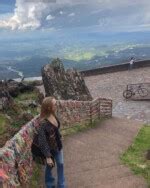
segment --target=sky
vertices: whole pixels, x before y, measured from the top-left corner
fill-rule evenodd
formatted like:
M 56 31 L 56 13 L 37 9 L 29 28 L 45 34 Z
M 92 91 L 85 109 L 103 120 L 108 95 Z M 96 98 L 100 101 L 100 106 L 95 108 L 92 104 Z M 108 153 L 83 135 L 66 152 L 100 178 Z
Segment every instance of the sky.
M 69 47 L 66 45 L 74 46 L 71 50 L 81 51 L 78 43 L 82 43 L 87 48 L 93 48 L 92 44 L 96 43 L 97 39 L 101 37 L 101 42 L 106 43 L 110 42 L 107 37 L 116 43 L 119 37 L 123 40 L 126 40 L 126 37 L 122 38 L 121 33 L 134 33 L 138 37 L 145 36 L 140 32 L 146 32 L 150 33 L 150 0 L 74 0 L 0 0 L 0 59 L 5 54 L 12 54 L 12 51 L 29 51 L 38 54 L 43 48 L 43 51 L 56 51 L 56 54 L 59 53 L 70 53 Z M 57 43 L 57 48 L 54 49 L 55 43 Z M 133 34 L 129 39 L 134 39 Z M 22 55 L 22 53 L 20 53 L 19 59 Z M 88 41 L 88 43 L 84 43 L 84 41 Z M 38 51 L 34 52 L 38 47 Z
M 150 0 L 126 0 L 122 1 L 118 0 L 0 0 L 0 31 L 8 31 L 13 33 L 13 31 L 28 32 L 38 30 L 51 32 L 69 29 L 81 29 L 81 31 L 96 32 L 121 32 L 144 31 L 150 31 Z

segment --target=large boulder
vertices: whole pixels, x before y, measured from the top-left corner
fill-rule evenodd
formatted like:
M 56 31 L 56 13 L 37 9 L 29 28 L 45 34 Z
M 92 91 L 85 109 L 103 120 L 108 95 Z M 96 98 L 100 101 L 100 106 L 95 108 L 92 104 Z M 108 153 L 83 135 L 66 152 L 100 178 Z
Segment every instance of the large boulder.
M 41 71 L 42 77 L 43 82 L 46 94 L 46 96 L 53 96 L 57 99 L 66 100 L 70 99 L 75 100 L 80 100 L 84 101 L 88 100 L 92 100 L 92 97 L 86 85 L 85 84 L 84 78 L 82 76 L 75 68 L 65 70 L 62 62 L 57 58 L 52 61 L 53 62 L 42 67 Z

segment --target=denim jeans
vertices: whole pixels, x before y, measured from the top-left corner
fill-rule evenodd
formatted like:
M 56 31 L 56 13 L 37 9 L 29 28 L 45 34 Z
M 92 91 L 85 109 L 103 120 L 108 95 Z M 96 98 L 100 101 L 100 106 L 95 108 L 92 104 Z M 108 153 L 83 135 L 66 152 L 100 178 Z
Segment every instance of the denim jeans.
M 64 166 L 63 153 L 63 149 L 59 150 L 61 151 L 57 151 L 53 152 L 53 155 L 55 159 L 57 167 L 57 188 L 66 188 L 65 182 L 64 171 Z M 46 165 L 45 172 L 45 180 L 46 188 L 54 188 L 55 186 L 55 177 L 53 177 L 52 172 L 52 168 L 48 165 Z

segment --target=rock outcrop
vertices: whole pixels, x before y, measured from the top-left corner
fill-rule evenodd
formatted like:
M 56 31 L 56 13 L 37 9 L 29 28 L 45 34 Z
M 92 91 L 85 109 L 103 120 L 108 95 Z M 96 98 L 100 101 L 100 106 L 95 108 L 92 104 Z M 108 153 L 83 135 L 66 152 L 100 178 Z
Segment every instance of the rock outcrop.
M 12 97 L 18 97 L 16 96 L 20 93 L 23 93 L 27 91 L 33 91 L 34 87 L 33 85 L 32 87 L 32 85 L 21 82 L 18 82 L 14 80 L 10 79 L 5 81 L 0 81 L 0 89 L 1 91 L 6 90 L 7 90 Z
M 0 90 L 0 110 L 7 110 L 9 107 L 10 109 L 10 107 L 13 103 L 13 98 L 12 98 L 7 90 Z
M 42 67 L 41 71 L 43 83 L 45 88 L 46 96 L 53 96 L 57 99 L 68 100 L 68 99 L 77 100 L 81 100 L 83 101 L 88 100 L 92 100 L 92 97 L 89 91 L 81 74 L 74 68 L 65 70 L 62 62 L 57 58 L 58 59 L 54 59 L 51 63 L 46 65 L 43 67 Z

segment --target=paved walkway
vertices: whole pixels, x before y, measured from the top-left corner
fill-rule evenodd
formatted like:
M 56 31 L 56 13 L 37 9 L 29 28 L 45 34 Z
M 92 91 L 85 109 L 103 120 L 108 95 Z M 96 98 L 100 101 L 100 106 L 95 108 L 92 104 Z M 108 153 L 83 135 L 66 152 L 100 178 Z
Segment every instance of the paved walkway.
M 150 83 L 150 67 L 144 67 L 146 68 L 134 69 L 131 71 L 124 71 L 118 72 L 99 75 L 84 77 L 86 85 L 87 85 L 93 98 L 99 97 L 103 97 L 110 98 L 113 100 L 113 115 L 119 117 L 125 117 L 128 119 L 132 119 L 141 121 L 145 123 L 150 123 L 150 101 L 126 101 L 123 97 L 123 92 L 126 88 L 127 83 L 128 84 L 145 83 Z
M 106 120 L 101 123 L 95 128 L 78 133 L 73 135 L 67 136 L 63 142 L 64 150 L 64 156 L 65 172 L 68 188 L 143 188 L 147 187 L 145 181 L 142 177 L 135 176 L 128 167 L 124 166 L 119 159 L 120 154 L 126 150 L 128 146 L 132 143 L 133 139 L 137 134 L 139 130 L 142 126 L 139 122 L 131 120 L 122 119 L 116 118 L 111 118 L 113 119 Z M 53 173 L 56 177 L 56 167 L 53 171 Z

